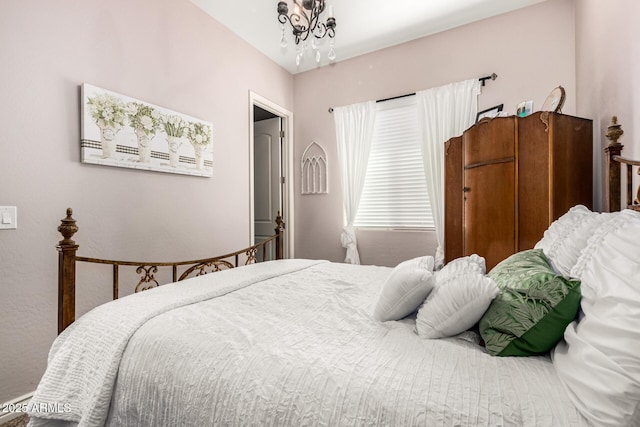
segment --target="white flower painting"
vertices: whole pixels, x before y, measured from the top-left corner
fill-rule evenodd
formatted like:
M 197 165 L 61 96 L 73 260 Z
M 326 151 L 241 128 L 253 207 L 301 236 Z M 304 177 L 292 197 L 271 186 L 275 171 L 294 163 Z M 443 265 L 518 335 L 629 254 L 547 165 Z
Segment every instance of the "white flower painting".
M 213 125 L 207 122 L 85 83 L 82 85 L 81 146 L 82 162 L 111 166 L 209 177 L 213 176 Z

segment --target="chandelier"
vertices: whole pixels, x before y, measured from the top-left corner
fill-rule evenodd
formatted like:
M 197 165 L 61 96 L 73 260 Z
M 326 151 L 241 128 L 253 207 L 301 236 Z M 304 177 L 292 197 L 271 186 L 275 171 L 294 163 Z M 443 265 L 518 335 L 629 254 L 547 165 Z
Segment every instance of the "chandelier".
M 330 49 L 327 56 L 329 60 L 333 61 L 336 57 L 334 46 L 334 42 L 336 21 L 333 15 L 333 7 L 329 5 L 326 21 L 322 21 L 320 15 L 325 11 L 325 0 L 293 0 L 294 10 L 289 16 L 289 9 L 286 1 L 279 1 L 277 9 L 278 13 L 278 20 L 282 26 L 282 38 L 280 44 L 283 48 L 287 46 L 287 42 L 285 38 L 285 25 L 288 21 L 290 23 L 297 48 L 296 63 L 299 66 L 305 50 L 308 47 L 306 41 L 311 36 L 311 46 L 315 53 L 315 59 L 319 64 L 321 57 L 319 47 L 319 41 L 328 35 L 330 39 Z

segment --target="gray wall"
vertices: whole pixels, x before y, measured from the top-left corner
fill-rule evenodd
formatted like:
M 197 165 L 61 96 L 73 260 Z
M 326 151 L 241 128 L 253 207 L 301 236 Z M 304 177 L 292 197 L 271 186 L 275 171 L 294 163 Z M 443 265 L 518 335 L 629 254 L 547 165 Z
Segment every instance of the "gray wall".
M 534 108 L 539 108 L 554 87 L 561 85 L 567 90 L 567 99 L 563 111 L 569 114 L 576 113 L 574 0 L 552 0 L 495 17 L 301 74 L 295 75 L 296 159 L 300 156 L 307 145 L 315 140 L 326 149 L 329 160 L 330 194 L 320 196 L 296 196 L 296 251 L 298 257 L 319 258 L 342 262 L 346 251 L 340 246 L 340 234 L 343 223 L 342 201 L 333 116 L 327 112 L 327 108 L 395 96 L 442 85 L 452 82 L 489 75 L 494 71 L 499 76 L 497 80 L 488 82 L 479 99 L 479 110 L 503 103 L 505 110 L 513 114 L 518 103 L 525 100 L 534 100 Z M 436 238 L 429 232 L 358 230 L 362 263 L 394 266 L 400 261 L 420 255 L 434 254 Z
M 232 251 L 249 244 L 249 90 L 293 110 L 293 77 L 186 0 L 133 0 L 79 1 L 3 0 L 0 4 L 0 80 L 2 84 L 0 107 L 0 205 L 18 206 L 18 229 L 0 232 L 0 403 L 34 391 L 45 367 L 48 350 L 57 333 L 56 242 L 61 239 L 55 230 L 69 205 L 74 208 L 81 229 L 76 238 L 82 255 L 110 258 L 143 257 L 153 260 L 191 259 Z M 214 123 L 214 177 L 203 178 L 80 164 L 79 84 L 85 82 Z M 83 281 L 78 304 L 86 311 L 102 294 L 107 299 L 110 291 L 98 291 L 90 274 Z
M 637 28 L 640 15 L 640 3 L 636 0 L 616 0 L 604 2 L 597 0 L 578 0 L 576 4 L 576 46 L 578 114 L 594 119 L 594 186 L 595 208 L 604 209 L 604 176 L 603 149 L 606 145 L 605 133 L 613 115 L 617 115 L 625 133 L 620 141 L 625 145 L 623 156 L 640 159 L 640 76 L 640 46 L 637 42 Z M 636 175 L 634 179 L 634 189 L 640 184 L 640 178 Z

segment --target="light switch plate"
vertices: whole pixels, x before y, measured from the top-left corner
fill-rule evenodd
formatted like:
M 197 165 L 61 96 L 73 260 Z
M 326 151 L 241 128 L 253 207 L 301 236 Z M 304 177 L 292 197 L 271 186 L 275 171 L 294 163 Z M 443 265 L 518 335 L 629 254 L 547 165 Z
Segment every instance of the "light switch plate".
M 0 206 L 0 229 L 17 229 L 17 206 Z

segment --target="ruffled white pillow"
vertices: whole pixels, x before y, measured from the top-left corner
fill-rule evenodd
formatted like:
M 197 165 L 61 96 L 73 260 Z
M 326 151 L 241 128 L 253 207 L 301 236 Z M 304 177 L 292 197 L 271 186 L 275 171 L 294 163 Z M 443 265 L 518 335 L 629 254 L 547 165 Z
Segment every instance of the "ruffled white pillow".
M 433 339 L 454 336 L 466 331 L 478 322 L 493 300 L 499 294 L 499 289 L 493 280 L 485 276 L 485 259 L 477 255 L 455 259 L 448 264 L 440 271 L 435 274 L 435 284 L 434 288 L 418 311 L 416 322 L 416 329 L 419 336 L 423 338 Z
M 402 262 L 394 268 L 386 280 L 384 284 L 374 309 L 373 316 L 377 321 L 399 320 L 414 312 L 426 298 L 433 288 L 433 276 L 434 258 L 430 256 L 425 256 Z
M 486 266 L 485 259 L 477 254 L 458 258 L 453 260 L 447 264 L 440 270 L 437 273 L 437 280 L 441 283 L 443 283 L 451 277 L 454 277 L 458 275 L 462 272 L 473 271 L 479 272 L 482 274 L 486 274 Z
M 554 366 L 570 397 L 578 410 L 596 426 L 640 426 L 640 244 L 640 214 L 628 210 L 605 216 L 606 220 L 593 234 L 571 273 L 583 281 L 581 307 L 583 314 L 581 319 L 570 324 L 565 331 L 564 338 L 556 347 L 552 354 Z
M 578 205 L 571 208 L 569 211 L 553 222 L 545 232 L 542 239 L 535 245 L 534 249 L 542 249 L 556 272 L 564 276 L 569 276 L 572 268 L 576 263 L 582 250 L 586 247 L 587 241 L 601 222 L 603 218 L 601 214 L 591 211 L 586 207 L 582 205 Z

